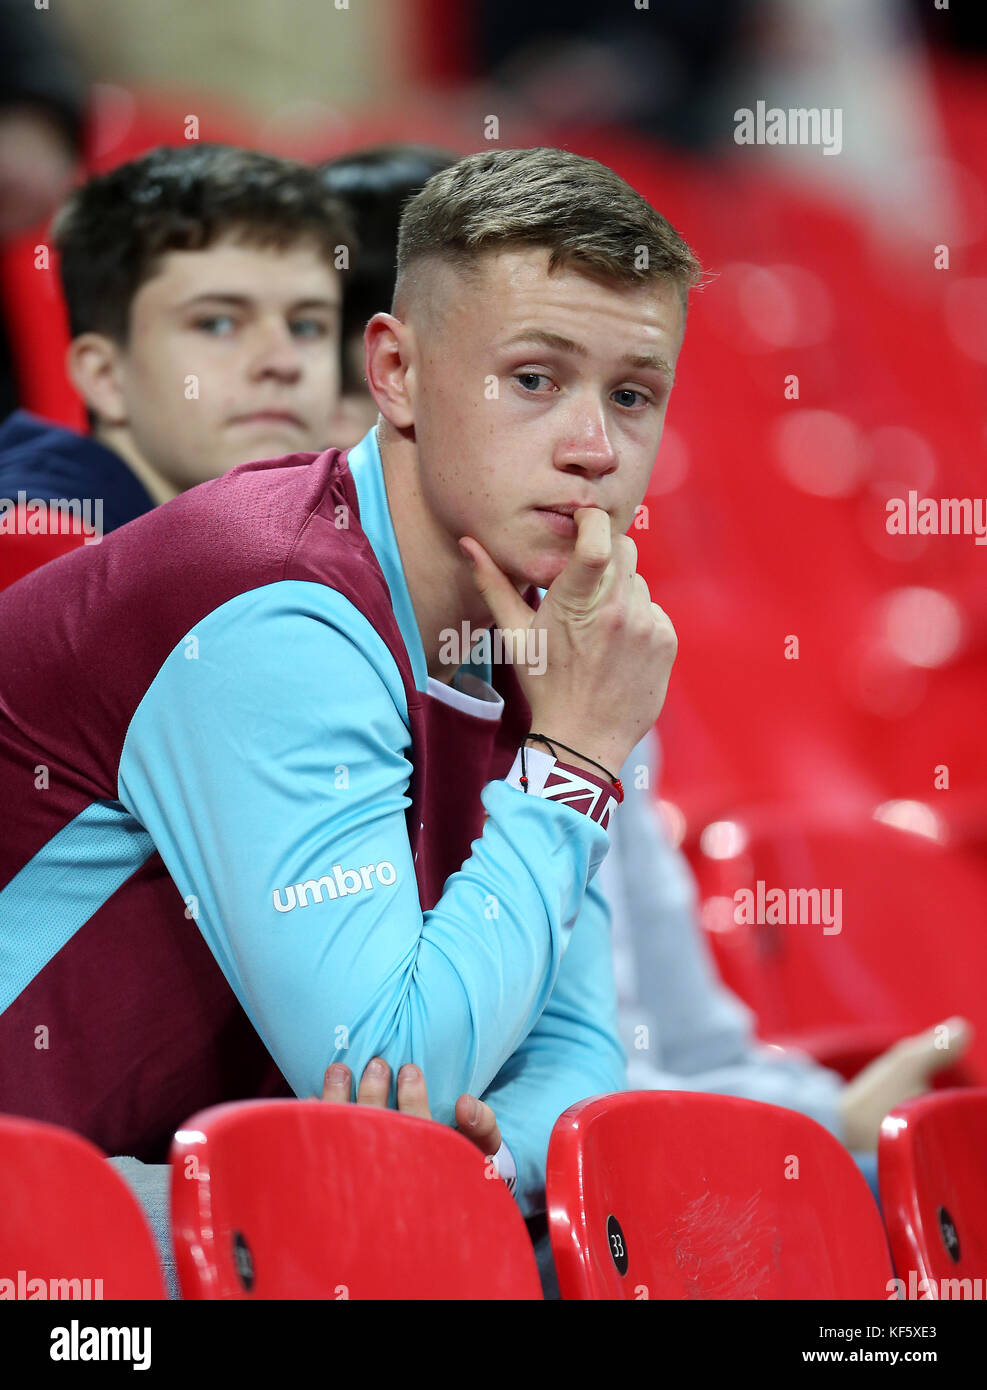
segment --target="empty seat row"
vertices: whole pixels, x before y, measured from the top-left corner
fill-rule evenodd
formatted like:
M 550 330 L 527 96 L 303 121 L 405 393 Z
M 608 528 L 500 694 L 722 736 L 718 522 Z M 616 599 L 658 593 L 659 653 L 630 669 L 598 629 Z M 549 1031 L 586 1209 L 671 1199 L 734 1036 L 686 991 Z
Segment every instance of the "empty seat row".
M 879 1150 L 880 1188 L 887 1233 L 870 1190 L 847 1151 L 817 1123 L 793 1111 L 730 1097 L 680 1092 L 631 1092 L 589 1098 L 565 1111 L 554 1127 L 546 1166 L 548 1223 L 561 1296 L 567 1299 L 858 1299 L 981 1297 L 987 1269 L 987 1204 L 982 1179 L 987 1152 L 987 1090 L 943 1091 L 900 1106 L 884 1121 Z M 386 1109 L 283 1100 L 238 1102 L 199 1112 L 175 1135 L 171 1155 L 172 1226 L 180 1286 L 186 1299 L 539 1299 L 541 1287 L 532 1245 L 518 1207 L 475 1147 L 451 1129 Z M 64 1129 L 14 1117 L 0 1119 L 0 1181 L 9 1198 L 0 1214 L 0 1293 L 9 1298 L 163 1298 L 164 1288 L 153 1237 L 131 1190 L 94 1145 Z

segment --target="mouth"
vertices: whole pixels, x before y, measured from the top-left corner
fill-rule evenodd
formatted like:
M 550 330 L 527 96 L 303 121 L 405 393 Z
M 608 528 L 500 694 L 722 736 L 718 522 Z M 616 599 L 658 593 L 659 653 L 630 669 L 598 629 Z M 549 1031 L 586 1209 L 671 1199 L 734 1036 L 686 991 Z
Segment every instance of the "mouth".
M 574 518 L 575 511 L 587 507 L 597 507 L 599 503 L 591 502 L 572 502 L 546 507 L 539 507 L 533 508 L 557 534 L 573 539 L 579 533 Z
M 565 506 L 546 508 L 535 508 L 536 512 L 556 534 L 568 538 L 575 538 L 579 532 L 572 513 L 578 508 L 566 504 Z
M 306 428 L 304 422 L 297 416 L 288 411 L 269 410 L 253 412 L 249 414 L 235 417 L 230 422 L 231 424 L 262 425 L 269 425 L 276 424 L 287 425 L 299 430 Z
M 598 507 L 599 503 L 592 501 L 578 501 L 561 504 L 552 504 L 543 508 L 538 508 L 538 510 L 549 511 L 555 512 L 560 514 L 572 516 L 576 510 L 593 507 Z

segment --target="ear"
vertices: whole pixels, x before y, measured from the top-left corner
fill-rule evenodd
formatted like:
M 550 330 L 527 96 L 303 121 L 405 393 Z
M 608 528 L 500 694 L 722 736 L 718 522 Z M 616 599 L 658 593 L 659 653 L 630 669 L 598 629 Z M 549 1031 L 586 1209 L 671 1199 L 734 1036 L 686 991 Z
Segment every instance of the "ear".
M 103 334 L 88 332 L 73 339 L 67 351 L 66 370 L 76 390 L 91 410 L 107 425 L 124 425 L 128 421 L 122 384 L 122 348 L 114 340 Z
M 388 313 L 381 312 L 374 315 L 367 324 L 364 335 L 364 368 L 368 388 L 380 412 L 391 425 L 400 430 L 409 429 L 414 423 L 414 385 L 415 369 L 411 359 L 411 328 L 399 319 Z

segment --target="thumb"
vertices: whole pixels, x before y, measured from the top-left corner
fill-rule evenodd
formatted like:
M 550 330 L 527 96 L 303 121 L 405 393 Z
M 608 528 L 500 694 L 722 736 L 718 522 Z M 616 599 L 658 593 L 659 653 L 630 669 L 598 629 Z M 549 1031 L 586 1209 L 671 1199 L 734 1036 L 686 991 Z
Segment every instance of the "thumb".
M 598 594 L 602 580 L 611 560 L 612 546 L 610 519 L 605 511 L 595 506 L 577 509 L 573 516 L 577 529 L 574 548 L 565 567 L 551 585 L 547 595 L 579 609 L 587 608 Z
M 456 1102 L 455 1115 L 458 1130 L 481 1150 L 485 1156 L 495 1155 L 503 1143 L 494 1112 L 487 1103 L 464 1092 Z
M 484 600 L 496 626 L 504 631 L 519 629 L 527 631 L 534 616 L 534 611 L 522 598 L 513 584 L 499 568 L 480 544 L 470 537 L 462 537 L 459 542 L 460 549 L 471 562 L 474 583 Z

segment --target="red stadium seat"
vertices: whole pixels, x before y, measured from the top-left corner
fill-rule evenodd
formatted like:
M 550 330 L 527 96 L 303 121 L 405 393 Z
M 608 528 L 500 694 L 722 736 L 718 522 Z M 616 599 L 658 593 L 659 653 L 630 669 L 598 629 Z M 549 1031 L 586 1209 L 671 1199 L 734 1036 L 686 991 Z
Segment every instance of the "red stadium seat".
M 17 378 L 19 406 L 72 429 L 85 429 L 85 407 L 69 381 L 65 368 L 65 357 L 70 340 L 66 313 L 57 272 L 57 255 L 48 244 L 47 227 L 39 226 L 0 245 L 0 309 L 13 356 L 12 363 Z
M 85 535 L 81 528 L 61 532 L 53 528 L 52 533 L 27 534 L 25 530 L 27 517 L 24 509 L 18 506 L 13 523 L 17 530 L 0 532 L 0 591 L 42 565 L 85 544 Z
M 185 1299 L 540 1299 L 542 1294 L 533 1248 L 517 1205 L 477 1149 L 462 1136 L 437 1123 L 364 1105 L 328 1105 L 319 1101 L 278 1100 L 231 1103 L 199 1112 L 176 1134 L 172 1148 L 172 1215 L 177 1273 Z
M 562 1298 L 699 1300 L 887 1298 L 892 1269 L 879 1213 L 870 1190 L 846 1149 L 820 1125 L 796 1112 L 752 1101 L 698 1093 L 646 1091 L 592 1098 L 570 1107 L 554 1125 L 547 1162 L 547 1194 L 550 1237 Z
M 631 133 L 610 131 L 566 144 L 615 168 L 674 221 L 718 279 L 693 298 L 681 367 L 648 494 L 643 528 L 630 531 L 639 549 L 639 570 L 675 624 L 681 644 L 659 728 L 665 745 L 664 794 L 690 817 L 760 800 L 819 805 L 821 800 L 930 796 L 937 765 L 948 765 L 954 790 L 975 791 L 987 784 L 987 743 L 978 735 L 986 674 L 980 550 L 971 537 L 888 536 L 886 502 L 914 487 L 921 495 L 976 498 L 983 490 L 976 471 L 982 437 L 982 363 L 973 302 L 964 337 L 950 322 L 950 304 L 964 291 L 925 254 L 912 261 L 892 242 L 877 246 L 863 219 L 790 183 L 728 162 L 703 168 L 671 159 Z M 981 188 L 970 175 L 983 167 L 985 103 L 974 74 L 946 69 L 939 89 L 956 139 L 958 194 L 976 236 L 962 250 L 962 275 L 981 275 L 986 253 Z M 909 345 L 919 332 L 929 357 L 918 360 Z M 789 374 L 801 384 L 797 399 L 784 394 Z M 715 383 L 716 409 L 709 410 L 710 383 Z
M 987 869 L 979 856 L 943 845 L 928 836 L 862 817 L 838 826 L 812 822 L 804 815 L 752 809 L 708 828 L 687 848 L 700 885 L 701 911 L 723 978 L 756 1012 L 762 1038 L 839 1025 L 869 1025 L 905 1037 L 958 1014 L 971 1020 L 975 1033 L 964 1062 L 969 1080 L 982 1085 L 987 1074 L 987 1019 L 982 982 L 987 972 L 987 938 L 982 929 Z M 828 893 L 830 917 L 840 892 L 840 925 L 805 920 Z M 789 921 L 782 923 L 768 904 L 768 895 L 779 888 Z M 818 891 L 806 914 L 798 891 Z M 928 829 L 935 830 L 935 815 L 927 807 Z M 924 808 L 916 805 L 911 812 L 920 822 Z
M 920 1097 L 896 1108 L 883 1120 L 878 1149 L 879 1187 L 897 1277 L 903 1281 L 905 1298 L 984 1298 L 987 1269 L 987 1089 L 964 1091 L 946 1091 Z
M 17 1287 L 3 1296 L 24 1297 L 163 1300 L 165 1292 L 154 1240 L 134 1195 L 96 1147 L 83 1138 L 61 1127 L 4 1115 L 0 1119 L 0 1186 L 5 1198 L 0 1207 L 0 1287 L 11 1278 Z

